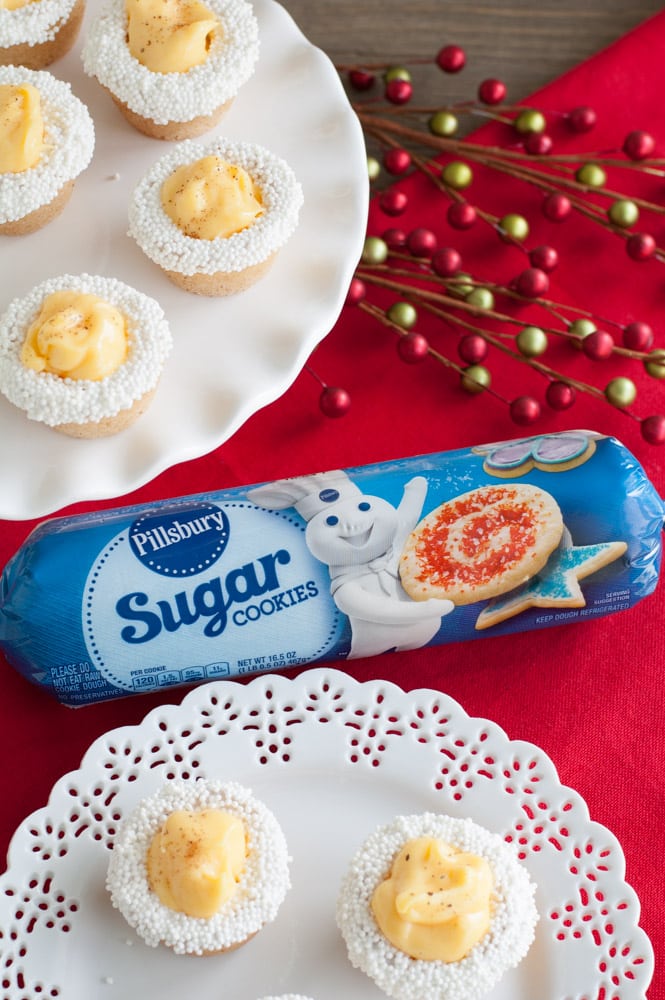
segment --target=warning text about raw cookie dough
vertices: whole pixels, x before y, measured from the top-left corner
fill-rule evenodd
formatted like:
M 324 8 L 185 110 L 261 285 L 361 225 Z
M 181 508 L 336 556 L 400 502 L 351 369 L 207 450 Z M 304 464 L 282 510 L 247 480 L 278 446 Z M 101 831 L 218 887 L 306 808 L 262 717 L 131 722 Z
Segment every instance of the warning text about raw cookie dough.
M 69 692 L 73 690 L 84 691 L 93 691 L 104 687 L 105 681 L 88 661 L 79 661 L 53 666 L 50 672 L 54 689 Z

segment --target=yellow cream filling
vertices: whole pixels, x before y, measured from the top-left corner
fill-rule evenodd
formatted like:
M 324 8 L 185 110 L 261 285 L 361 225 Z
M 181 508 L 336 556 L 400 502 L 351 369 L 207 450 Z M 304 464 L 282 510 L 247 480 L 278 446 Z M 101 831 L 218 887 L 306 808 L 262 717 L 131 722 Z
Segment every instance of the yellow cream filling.
M 164 211 L 185 235 L 195 238 L 211 240 L 219 237 L 226 238 L 249 227 L 263 213 L 262 192 L 243 168 L 229 163 L 214 155 L 209 155 L 195 162 L 179 167 L 165 179 L 161 188 L 161 201 Z
M 18 173 L 35 166 L 41 157 L 44 145 L 44 126 L 41 108 L 40 94 L 37 88 L 30 84 L 0 84 L 0 173 Z
M 247 851 L 244 823 L 237 817 L 214 808 L 197 812 L 183 810 L 172 813 L 152 839 L 146 860 L 149 886 L 165 906 L 192 917 L 210 918 L 233 896 L 244 868 Z
M 29 328 L 21 350 L 21 361 L 25 366 L 38 372 L 45 372 L 73 379 L 100 380 L 110 375 L 125 362 L 128 351 L 128 335 L 125 317 L 117 308 L 95 295 L 64 289 L 47 296 L 36 319 Z
M 38 0 L 0 0 L 0 9 L 14 10 L 22 7 L 27 5 L 32 2 L 38 2 Z
M 371 901 L 371 908 L 382 933 L 398 949 L 416 959 L 454 963 L 466 956 L 488 931 L 490 924 L 493 877 L 487 861 L 475 855 L 461 852 L 441 840 L 421 836 L 407 842 L 394 860 L 390 875 L 376 888 Z
M 199 0 L 125 0 L 125 9 L 127 17 L 127 41 L 131 54 L 150 71 L 157 73 L 187 72 L 191 68 L 205 62 L 214 40 L 222 36 L 222 26 L 214 14 Z

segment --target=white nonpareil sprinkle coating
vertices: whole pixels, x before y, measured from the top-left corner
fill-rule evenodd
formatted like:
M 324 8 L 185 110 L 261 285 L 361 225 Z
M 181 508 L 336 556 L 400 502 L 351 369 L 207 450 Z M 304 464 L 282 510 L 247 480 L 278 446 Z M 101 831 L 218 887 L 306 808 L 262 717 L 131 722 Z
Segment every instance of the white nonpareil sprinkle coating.
M 75 179 L 91 162 L 95 141 L 94 125 L 87 108 L 72 92 L 70 85 L 46 71 L 36 71 L 17 66 L 0 67 L 0 85 L 18 85 L 31 84 L 39 91 L 44 122 L 44 145 L 42 155 L 35 166 L 17 173 L 0 173 L 0 223 L 13 222 L 51 202 L 66 184 Z M 39 7 L 45 0 L 29 5 Z
M 285 244 L 296 228 L 303 199 L 302 189 L 289 165 L 282 159 L 260 146 L 219 137 L 204 143 L 188 140 L 181 143 L 155 163 L 139 183 L 132 195 L 129 210 L 129 233 L 149 258 L 165 270 L 175 271 L 184 275 L 238 272 L 264 261 Z M 164 211 L 161 201 L 161 185 L 175 169 L 209 155 L 217 156 L 233 165 L 244 168 L 261 191 L 264 211 L 251 226 L 226 238 L 207 240 L 186 236 Z
M 165 944 L 179 954 L 201 954 L 220 951 L 242 943 L 276 917 L 279 908 L 290 886 L 288 850 L 283 833 L 274 815 L 247 788 L 232 782 L 199 779 L 190 781 L 174 780 L 143 801 L 133 813 L 123 821 L 115 839 L 107 876 L 107 885 L 113 904 L 148 945 Z M 248 840 L 248 854 L 244 871 L 235 893 L 211 919 L 194 918 L 167 908 L 149 888 L 146 870 L 146 856 L 152 837 L 175 810 L 199 811 L 205 809 L 218 809 L 236 816 L 244 823 Z
M 0 48 L 6 48 L 20 44 L 33 45 L 53 40 L 59 29 L 69 18 L 77 0 L 40 0 L 12 10 L 0 7 Z
M 212 46 L 205 61 L 185 72 L 157 73 L 150 70 L 133 57 L 126 42 L 127 27 L 124 0 L 113 0 L 95 19 L 85 37 L 82 53 L 84 70 L 89 76 L 93 76 L 116 97 L 137 114 L 161 125 L 171 122 L 185 122 L 210 114 L 236 96 L 239 89 L 252 75 L 258 58 L 259 48 L 258 24 L 251 5 L 244 0 L 206 0 L 206 6 L 219 20 L 222 30 Z
M 157 384 L 165 361 L 172 347 L 172 337 L 162 309 L 156 301 L 116 279 L 84 274 L 60 276 L 46 281 L 35 287 L 27 296 L 13 300 L 0 318 L 0 391 L 15 405 L 26 412 L 28 417 L 51 426 L 70 423 L 80 424 L 102 420 L 130 407 Z M 117 307 L 127 320 L 129 345 L 127 360 L 111 375 L 98 381 L 63 378 L 47 372 L 38 372 L 25 366 L 21 360 L 21 350 L 28 328 L 39 313 L 44 299 L 59 290 L 71 290 L 94 294 Z
M 348 956 L 353 966 L 362 970 L 389 996 L 401 1000 L 478 1000 L 491 990 L 507 970 L 517 965 L 526 954 L 533 940 L 538 917 L 534 900 L 535 886 L 513 850 L 499 837 L 468 819 L 459 819 L 439 814 L 426 813 L 421 815 L 401 816 L 372 834 L 355 855 L 343 880 L 337 902 L 337 922 L 347 946 Z M 460 850 L 486 858 L 494 875 L 493 909 L 489 930 L 464 959 L 454 963 L 415 960 L 392 945 L 381 933 L 369 906 L 376 886 L 387 877 L 395 857 L 407 840 L 423 836 L 440 839 Z

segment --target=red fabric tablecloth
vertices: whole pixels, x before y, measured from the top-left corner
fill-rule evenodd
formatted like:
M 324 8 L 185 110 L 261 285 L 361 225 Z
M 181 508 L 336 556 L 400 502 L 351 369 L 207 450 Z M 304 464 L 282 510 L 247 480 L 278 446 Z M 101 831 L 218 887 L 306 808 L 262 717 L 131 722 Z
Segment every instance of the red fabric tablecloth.
M 665 662 L 662 624 L 665 590 L 663 585 L 634 609 L 608 618 L 549 630 L 338 664 L 358 679 L 382 678 L 408 689 L 433 686 L 456 698 L 469 714 L 494 720 L 514 739 L 532 741 L 551 757 L 563 783 L 576 789 L 586 801 L 592 818 L 610 828 L 624 847 L 628 880 L 642 900 L 642 925 L 654 945 L 657 965 L 650 1000 L 665 1000 L 663 901 L 665 897 L 665 783 L 663 779 Z M 304 372 L 283 398 L 256 415 L 229 441 L 209 456 L 171 469 L 121 502 L 155 499 L 520 436 L 505 409 L 496 399 L 471 397 L 458 390 L 456 377 L 433 362 L 411 367 L 399 361 L 389 334 L 358 311 L 346 309 L 332 333 L 314 354 L 313 367 L 330 385 L 341 384 L 352 394 L 353 408 L 343 420 L 329 420 L 318 414 L 318 383 Z M 13 830 L 25 815 L 45 804 L 54 780 L 77 766 L 87 746 L 108 728 L 137 722 L 157 703 L 179 701 L 183 691 L 136 697 L 73 711 L 57 705 L 2 663 L 0 851 L 5 850 Z M 538 192 L 480 176 L 474 195 L 495 211 L 520 210 L 534 222 L 529 244 L 553 243 L 563 259 L 552 279 L 551 298 L 578 303 L 623 323 L 642 318 L 659 331 L 657 346 L 665 347 L 662 319 L 665 273 L 657 262 L 630 263 L 621 244 L 581 221 L 558 227 L 540 215 Z M 600 120 L 594 132 L 580 137 L 555 128 L 558 150 L 619 147 L 626 132 L 639 127 L 658 132 L 663 117 L 665 13 L 542 91 L 530 102 L 551 110 L 593 104 Z M 411 202 L 400 226 L 426 225 L 436 230 L 441 244 L 458 246 L 468 267 L 479 275 L 510 277 L 525 265 L 520 253 L 477 229 L 461 236 L 446 228 L 443 210 L 433 213 L 433 190 L 419 178 L 404 181 Z M 659 491 L 665 492 L 665 451 L 643 443 L 637 424 L 603 403 L 581 399 L 568 413 L 544 417 L 537 430 L 585 427 L 616 435 L 639 457 Z M 498 357 L 490 359 L 496 386 L 508 399 L 526 390 L 542 394 L 544 383 Z M 4 523 L 0 531 L 0 565 L 4 565 L 34 525 L 30 522 Z M 639 413 L 664 412 L 662 383 L 638 375 Z M 583 378 L 593 363 L 567 349 L 566 362 Z M 373 205 L 369 231 L 379 234 L 392 222 Z M 662 201 L 665 183 L 654 177 L 641 188 Z M 657 145 L 661 156 L 665 151 L 665 132 Z M 621 986 L 620 998 L 630 1000 L 629 988 Z M 653 231 L 662 245 L 663 225 Z

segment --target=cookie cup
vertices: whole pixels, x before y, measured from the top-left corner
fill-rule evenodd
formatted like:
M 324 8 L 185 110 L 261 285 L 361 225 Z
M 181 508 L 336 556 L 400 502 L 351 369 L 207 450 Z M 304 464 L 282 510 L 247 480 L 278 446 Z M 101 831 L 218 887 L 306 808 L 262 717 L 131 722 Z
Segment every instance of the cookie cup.
M 106 883 L 113 904 L 148 946 L 165 945 L 178 954 L 201 956 L 229 951 L 247 942 L 267 924 L 273 921 L 290 887 L 288 850 L 282 830 L 273 814 L 245 787 L 233 782 L 197 779 L 171 781 L 145 800 L 121 823 L 113 846 Z M 191 917 L 165 906 L 149 886 L 146 867 L 147 852 L 152 839 L 171 813 L 178 810 L 200 811 L 207 809 L 218 809 L 238 817 L 245 826 L 248 850 L 245 866 L 235 893 L 212 918 Z
M 113 0 L 98 15 L 86 33 L 82 53 L 83 64 L 86 74 L 97 79 L 132 126 L 144 134 L 157 139 L 177 141 L 197 136 L 214 127 L 231 105 L 241 87 L 253 74 L 259 51 L 258 23 L 251 6 L 246 0 L 206 0 L 206 5 L 221 24 L 221 36 L 214 41 L 205 62 L 184 72 L 159 73 L 149 70 L 132 55 L 126 41 L 127 24 L 123 0 Z
M 161 268 L 171 281 L 187 291 L 206 296 L 224 296 L 246 289 L 256 282 L 270 267 L 276 254 L 289 239 L 297 227 L 303 197 L 301 187 L 289 165 L 273 153 L 257 145 L 218 138 L 205 143 L 183 142 L 155 163 L 133 192 L 129 209 L 129 233 L 148 257 Z M 184 234 L 165 212 L 161 200 L 161 185 L 174 170 L 209 155 L 214 155 L 234 165 L 244 168 L 260 189 L 264 212 L 252 225 L 228 237 L 219 237 L 211 240 L 194 238 Z
M 0 66 L 19 65 L 35 70 L 42 69 L 64 56 L 71 48 L 78 35 L 85 10 L 84 0 L 36 0 L 13 10 L 0 8 Z
M 56 78 L 49 71 L 33 71 L 20 66 L 0 66 L 0 85 L 14 85 L 31 84 L 39 91 L 44 125 L 44 144 L 41 157 L 34 167 L 15 173 L 0 173 L 0 235 L 14 236 L 25 235 L 40 229 L 58 216 L 64 208 L 73 190 L 76 178 L 87 168 L 92 158 L 95 142 L 94 124 L 87 108 L 72 92 L 69 84 Z
M 336 908 L 337 923 L 346 944 L 349 960 L 375 982 L 378 987 L 395 1000 L 478 1000 L 496 985 L 507 970 L 519 964 L 531 946 L 538 917 L 534 901 L 535 887 L 513 850 L 499 837 L 468 819 L 459 819 L 439 814 L 427 813 L 421 815 L 401 816 L 373 833 L 356 853 L 342 882 Z M 415 959 L 395 947 L 383 936 L 373 915 L 370 904 L 375 889 L 388 875 L 395 857 L 408 840 L 423 836 L 440 839 L 461 851 L 475 854 L 487 860 L 494 878 L 491 919 L 488 931 L 462 960 L 450 963 Z
M 0 318 L 0 392 L 29 418 L 70 436 L 82 438 L 104 437 L 125 429 L 145 411 L 155 391 L 166 359 L 172 347 L 171 334 L 162 310 L 156 301 L 114 278 L 84 275 L 65 275 L 43 282 L 24 297 L 15 299 Z M 28 329 L 39 313 L 44 299 L 53 292 L 70 289 L 99 296 L 118 308 L 126 318 L 129 338 L 127 360 L 112 374 L 100 380 L 72 379 L 30 369 L 21 361 L 21 351 Z

